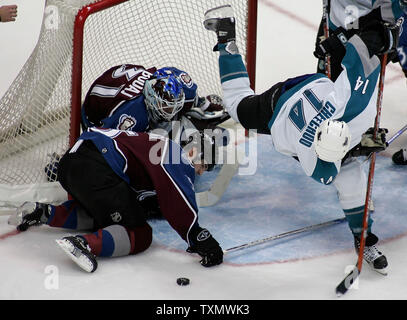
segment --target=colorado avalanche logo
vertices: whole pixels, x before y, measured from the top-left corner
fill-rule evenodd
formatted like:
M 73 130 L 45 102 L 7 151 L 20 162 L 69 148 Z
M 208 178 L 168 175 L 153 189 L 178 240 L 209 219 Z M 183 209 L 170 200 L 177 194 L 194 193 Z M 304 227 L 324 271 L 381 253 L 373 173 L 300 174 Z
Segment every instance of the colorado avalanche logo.
M 132 130 L 135 126 L 137 122 L 137 120 L 133 117 L 126 114 L 123 114 L 119 119 L 119 123 L 117 127 L 117 129 L 122 130 Z
M 188 74 L 183 72 L 179 76 L 179 78 L 183 84 L 189 88 L 190 88 L 194 85 L 193 84 L 191 77 Z

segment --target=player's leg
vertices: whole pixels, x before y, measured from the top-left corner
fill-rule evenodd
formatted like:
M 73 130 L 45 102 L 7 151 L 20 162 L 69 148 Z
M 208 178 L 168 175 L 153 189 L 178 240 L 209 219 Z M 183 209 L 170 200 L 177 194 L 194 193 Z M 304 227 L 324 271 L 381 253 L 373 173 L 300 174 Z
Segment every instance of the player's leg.
M 340 203 L 344 212 L 350 228 L 354 237 L 355 244 L 355 248 L 358 254 L 360 242 L 360 238 L 363 222 L 364 209 L 367 186 L 367 179 L 361 163 L 357 160 L 353 158 L 348 160 L 343 164 L 339 173 L 333 183 L 337 190 Z M 364 259 L 374 270 L 383 274 L 387 274 L 387 260 L 383 253 L 379 251 L 376 245 L 378 241 L 378 237 L 372 233 L 372 228 L 373 220 L 369 215 L 367 232 L 366 245 L 364 251 Z
M 204 26 L 208 30 L 215 32 L 217 36 L 217 43 L 214 48 L 214 51 L 219 51 L 219 63 L 220 77 L 225 107 L 232 119 L 242 124 L 245 129 L 257 129 L 259 133 L 271 133 L 268 127 L 268 123 L 273 112 L 272 108 L 280 95 L 279 90 L 282 86 L 278 84 L 261 95 L 255 95 L 250 86 L 249 76 L 241 55 L 239 53 L 235 40 L 235 20 L 232 9 L 230 5 L 225 5 L 208 10 L 205 14 Z
M 151 243 L 152 233 L 150 226 L 146 222 L 146 212 L 137 199 L 137 195 L 126 182 L 116 175 L 107 163 L 104 158 L 91 141 L 84 141 L 75 152 L 69 152 L 63 156 L 59 164 L 58 175 L 61 185 L 78 201 L 82 204 L 94 219 L 98 229 L 95 233 L 68 237 L 57 240 L 58 245 L 82 268 L 90 273 L 97 269 L 96 256 L 112 257 L 138 253 L 148 248 Z
M 102 155 L 91 141 L 85 140 L 75 152 L 67 152 L 62 158 L 59 165 L 58 174 L 59 181 L 63 187 L 95 220 L 95 229 L 103 228 L 113 224 L 120 224 L 131 227 L 143 225 L 146 219 L 146 213 L 139 203 L 136 192 L 131 189 L 127 182 L 118 176 L 111 168 Z
M 76 200 L 69 200 L 59 205 L 55 206 L 50 204 L 35 202 L 27 202 L 20 206 L 13 215 L 10 216 L 8 223 L 17 226 L 18 231 L 24 231 L 32 226 L 45 224 L 54 227 L 79 230 L 92 230 L 94 225 L 94 220 Z
M 144 225 L 132 228 L 127 228 L 121 225 L 113 225 L 100 229 L 93 233 L 88 234 L 65 237 L 56 241 L 60 248 L 81 268 L 88 272 L 94 272 L 97 268 L 97 257 L 115 257 L 136 254 L 145 250 L 149 247 L 152 241 L 152 229 L 146 222 Z
M 234 121 L 240 122 L 237 115 L 237 107 L 240 101 L 247 96 L 255 94 L 250 87 L 249 77 L 245 66 L 236 44 L 235 19 L 233 15 L 233 11 L 230 5 L 225 5 L 208 10 L 205 14 L 204 26 L 208 30 L 215 32 L 217 36 L 217 43 L 214 48 L 214 51 L 219 51 L 219 64 L 220 78 L 223 91 L 223 96 L 226 109 Z

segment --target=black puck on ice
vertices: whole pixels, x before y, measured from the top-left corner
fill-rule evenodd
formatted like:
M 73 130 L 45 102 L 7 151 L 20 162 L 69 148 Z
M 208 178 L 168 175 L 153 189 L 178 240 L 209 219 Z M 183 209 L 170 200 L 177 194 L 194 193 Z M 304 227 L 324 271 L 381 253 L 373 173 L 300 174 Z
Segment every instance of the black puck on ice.
M 187 278 L 185 278 L 181 277 L 183 278 L 178 278 L 177 280 L 177 284 L 181 286 L 185 286 L 190 284 L 190 280 Z

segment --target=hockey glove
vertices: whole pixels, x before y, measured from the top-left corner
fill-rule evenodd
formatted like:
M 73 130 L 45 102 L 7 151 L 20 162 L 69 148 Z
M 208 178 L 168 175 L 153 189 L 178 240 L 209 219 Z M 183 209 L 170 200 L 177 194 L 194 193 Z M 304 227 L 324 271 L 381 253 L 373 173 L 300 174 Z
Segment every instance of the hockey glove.
M 319 59 L 325 59 L 325 56 L 328 55 L 335 56 L 339 60 L 343 58 L 346 52 L 345 46 L 348 40 L 349 34 L 344 28 L 340 27 L 333 32 L 331 36 L 317 44 L 314 52 L 314 56 Z
M 203 111 L 212 112 L 220 111 L 224 110 L 224 106 L 222 98 L 220 96 L 213 94 L 211 94 L 205 97 L 199 97 L 198 103 L 198 107 Z
M 191 230 L 189 235 L 190 247 L 188 247 L 186 251 L 190 253 L 198 253 L 203 259 L 199 262 L 205 267 L 209 267 L 221 264 L 223 261 L 223 251 L 220 246 L 218 242 L 213 238 L 209 231 L 198 226 L 194 226 Z
M 375 20 L 367 24 L 364 29 L 361 30 L 360 37 L 366 45 L 369 51 L 370 56 L 394 52 L 397 47 L 399 42 L 400 22 L 396 24 L 391 24 Z
M 30 202 L 26 202 L 16 210 L 16 213 L 9 218 L 8 223 L 12 225 L 16 225 L 18 231 L 26 231 L 30 227 L 36 225 L 41 225 L 46 223 L 49 217 L 49 206 L 46 204 L 36 202 L 34 203 Z
M 386 133 L 388 133 L 388 130 L 383 128 L 379 128 L 377 134 L 376 139 L 373 138 L 373 134 L 374 128 L 369 128 L 362 136 L 361 142 L 357 145 L 351 150 L 349 151 L 349 155 L 355 157 L 364 156 L 368 156 L 374 152 L 378 152 L 382 151 L 386 149 L 388 145 L 386 141 Z

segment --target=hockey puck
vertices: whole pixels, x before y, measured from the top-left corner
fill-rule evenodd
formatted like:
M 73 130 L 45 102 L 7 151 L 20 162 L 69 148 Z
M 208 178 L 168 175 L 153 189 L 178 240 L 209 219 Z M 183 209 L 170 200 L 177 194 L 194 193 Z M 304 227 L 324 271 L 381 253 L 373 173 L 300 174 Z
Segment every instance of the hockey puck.
M 187 278 L 185 278 L 181 277 L 183 278 L 178 278 L 177 280 L 177 284 L 181 286 L 185 286 L 190 284 L 190 280 Z

